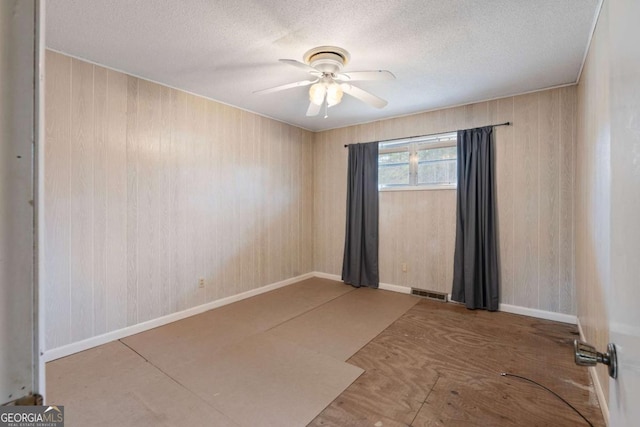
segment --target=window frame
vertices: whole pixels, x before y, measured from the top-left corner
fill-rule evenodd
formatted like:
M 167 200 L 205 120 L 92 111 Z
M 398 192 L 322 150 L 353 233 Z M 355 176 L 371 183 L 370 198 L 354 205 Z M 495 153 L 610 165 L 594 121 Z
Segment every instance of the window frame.
M 378 184 L 378 192 L 397 191 L 441 190 L 446 190 L 457 189 L 457 182 L 454 184 L 422 184 L 418 183 L 418 168 L 419 164 L 418 155 L 419 151 L 451 147 L 457 147 L 457 134 L 455 131 L 427 136 L 383 141 L 379 142 L 379 155 L 384 154 L 400 152 L 409 152 L 409 184 L 390 184 L 384 185 Z

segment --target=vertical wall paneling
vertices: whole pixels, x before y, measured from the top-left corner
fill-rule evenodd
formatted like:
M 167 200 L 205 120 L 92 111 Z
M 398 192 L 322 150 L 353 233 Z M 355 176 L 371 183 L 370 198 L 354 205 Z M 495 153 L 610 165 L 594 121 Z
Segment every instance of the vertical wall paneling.
M 569 88 L 563 88 L 560 92 L 560 139 L 559 170 L 561 175 L 559 193 L 559 290 L 558 311 L 563 312 L 576 312 L 574 269 L 575 264 L 574 255 L 574 231 L 575 225 L 574 202 L 575 168 L 576 108 L 576 90 Z
M 197 213 L 194 224 L 194 247 L 196 250 L 195 258 L 196 264 L 194 270 L 196 274 L 193 284 L 196 288 L 191 305 L 198 305 L 206 302 L 206 262 L 205 258 L 206 254 L 206 230 L 209 225 L 206 219 L 206 201 L 208 192 L 207 189 L 206 172 L 208 168 L 206 154 L 207 144 L 208 144 L 206 132 L 206 100 L 198 97 L 194 97 L 195 112 L 194 117 L 195 123 L 196 143 L 194 146 L 194 156 L 193 163 L 195 166 L 193 187 L 195 195 L 194 200 L 194 206 Z M 200 288 L 200 279 L 204 280 L 205 288 Z M 246 144 L 239 144 L 242 147 Z
M 609 98 L 610 83 L 609 68 L 609 2 L 604 1 L 577 90 L 577 101 L 567 99 L 567 105 L 576 105 L 577 113 L 575 160 L 575 287 L 578 318 L 587 341 L 599 348 L 606 348 L 609 338 L 609 316 L 607 312 L 607 297 L 610 291 L 611 238 L 610 233 L 611 194 L 610 129 L 611 116 Z M 605 398 L 609 396 L 609 379 L 606 367 L 600 364 L 596 369 Z
M 277 204 L 268 204 L 264 227 L 266 232 L 265 263 L 265 268 L 267 280 L 275 277 L 275 267 L 272 261 L 272 255 L 278 251 L 275 245 L 275 237 L 277 233 L 276 225 L 273 220 L 275 215 Z M 266 151 L 265 155 L 266 163 L 274 165 L 274 168 L 278 169 L 276 148 L 274 144 L 265 144 Z M 277 140 L 279 137 L 277 124 L 273 122 L 268 122 L 266 128 L 267 140 Z M 271 181 L 267 187 L 267 199 L 271 200 L 275 200 L 277 195 L 277 190 Z
M 50 102 L 45 103 L 46 129 L 45 156 L 46 160 L 45 177 L 45 200 L 47 225 L 45 239 L 47 290 L 45 301 L 47 320 L 46 325 L 45 344 L 47 348 L 54 348 L 71 341 L 70 330 L 70 250 L 69 218 L 70 214 L 70 160 L 71 156 L 70 135 L 71 85 L 71 58 L 46 52 L 47 65 L 46 100 L 56 99 L 56 103 Z M 58 312 L 62 315 L 53 315 Z
M 515 186 L 514 173 L 516 166 L 514 159 L 515 146 L 514 139 L 514 125 L 495 128 L 496 154 L 496 181 L 497 203 L 497 213 L 499 244 L 499 257 L 501 268 L 501 301 L 508 304 L 514 304 L 514 253 L 513 249 L 515 228 L 514 223 L 513 204 Z M 497 115 L 495 123 L 513 122 L 514 103 L 512 98 L 497 100 Z
M 176 195 L 176 215 L 177 221 L 176 225 L 175 242 L 177 252 L 175 260 L 176 280 L 174 286 L 176 290 L 175 300 L 177 310 L 183 310 L 188 307 L 187 296 L 189 281 L 189 275 L 187 261 L 189 257 L 188 244 L 189 240 L 188 231 L 188 193 L 185 189 L 190 188 L 188 180 L 187 146 L 188 140 L 187 112 L 188 105 L 187 94 L 177 91 L 175 95 L 174 114 L 174 126 L 176 130 L 175 154 L 177 182 Z
M 131 77 L 127 77 L 127 118 L 126 141 L 127 199 L 126 203 L 127 215 L 126 221 L 127 225 L 127 322 L 128 326 L 138 323 L 138 239 L 138 207 L 139 203 L 138 196 L 138 129 L 137 125 L 138 109 L 138 79 Z
M 198 136 L 196 130 L 197 123 L 195 119 L 197 112 L 194 96 L 188 93 L 185 97 L 184 123 L 185 137 L 183 144 L 183 164 L 181 168 L 184 180 L 182 190 L 185 194 L 183 211 L 185 220 L 185 244 L 186 250 L 183 269 L 184 274 L 182 282 L 183 292 L 183 303 L 185 308 L 196 305 L 197 281 L 197 239 L 195 235 L 195 225 L 199 215 L 196 204 L 197 192 L 196 183 L 194 178 L 197 167 L 194 160 L 194 155 L 198 142 Z M 187 187 L 190 191 L 184 191 Z
M 514 258 L 516 265 L 515 274 L 514 305 L 539 307 L 539 250 L 538 246 L 539 232 L 539 177 L 538 104 L 539 92 L 514 99 L 514 123 L 517 123 L 514 136 L 515 148 L 514 165 L 521 172 L 514 176 L 515 181 L 514 202 L 515 240 L 520 243 L 514 247 Z
M 272 207 L 267 205 L 265 215 L 261 216 L 260 227 L 260 262 L 259 262 L 261 274 L 265 277 L 272 277 L 269 255 L 271 252 L 269 245 L 272 229 L 269 225 L 272 217 L 271 211 Z M 272 149 L 268 142 L 274 139 L 273 130 L 273 123 L 261 117 L 260 150 L 260 157 L 265 164 L 272 164 L 273 158 Z M 264 189 L 263 196 L 265 200 L 273 200 L 274 194 L 273 186 L 269 182 Z M 267 175 L 261 178 L 267 180 Z
M 127 98 L 128 84 L 126 76 L 112 71 L 108 71 L 107 118 L 106 166 L 107 174 L 107 210 L 105 242 L 107 282 L 105 290 L 106 294 L 107 330 L 115 330 L 125 327 L 128 321 L 128 301 L 127 224 L 127 191 L 128 187 L 127 162 Z M 53 57 L 62 57 L 57 55 Z
M 576 87 L 563 88 L 386 120 L 314 134 L 314 270 L 340 275 L 344 236 L 344 206 L 346 195 L 346 167 L 347 151 L 344 144 L 428 134 L 510 121 L 512 126 L 495 128 L 496 154 L 496 185 L 501 271 L 501 302 L 520 306 L 570 314 L 576 313 L 572 291 L 574 284 L 571 268 L 573 233 L 570 219 L 573 205 L 572 174 L 575 118 L 572 100 Z M 449 293 L 451 289 L 455 236 L 456 190 L 380 192 L 380 276 L 383 283 L 422 288 Z M 407 272 L 402 271 L 402 263 L 407 263 Z
M 75 341 L 85 339 L 92 336 L 94 324 L 92 309 L 94 305 L 93 270 L 93 239 L 94 235 L 93 222 L 94 178 L 93 174 L 94 124 L 93 107 L 94 93 L 93 66 L 82 61 L 71 59 L 71 114 L 70 119 L 71 127 L 70 140 L 71 144 L 70 161 L 70 188 L 69 192 L 70 212 L 75 219 L 69 223 L 70 243 L 70 260 L 77 260 L 87 257 L 87 261 L 76 264 L 70 270 L 70 290 L 71 304 L 70 309 L 73 320 L 70 325 L 71 339 Z
M 222 212 L 223 226 L 223 249 L 228 249 L 227 255 L 223 257 L 223 263 L 222 267 L 223 275 L 223 284 L 224 294 L 233 294 L 235 286 L 234 264 L 230 261 L 233 259 L 235 252 L 233 236 L 234 232 L 234 224 L 230 221 L 234 214 L 234 203 L 232 189 L 234 185 L 235 178 L 232 172 L 233 150 L 224 150 L 222 144 L 218 149 L 222 155 L 223 162 L 219 179 L 224 177 L 227 185 L 223 185 L 222 195 L 221 200 L 227 200 L 228 204 Z M 223 121 L 221 126 L 224 131 L 224 137 L 223 141 L 232 141 L 234 137 L 232 124 L 233 114 L 231 107 L 223 106 Z M 271 280 L 268 276 L 266 280 Z
M 217 142 L 215 137 L 217 129 L 215 104 L 206 102 L 204 115 L 206 140 L 204 153 L 206 168 L 203 172 L 204 186 L 207 196 L 203 201 L 205 212 L 215 212 L 216 202 L 214 195 L 215 169 L 215 160 L 216 153 L 215 149 Z M 204 279 L 206 284 L 204 294 L 205 301 L 209 302 L 216 299 L 216 292 L 213 284 L 215 279 L 211 272 L 216 270 L 216 228 L 214 223 L 208 223 L 208 227 L 202 231 L 205 240 L 204 267 L 205 275 Z
M 559 112 L 561 91 L 548 91 L 539 93 L 538 104 L 539 160 L 538 164 L 539 182 L 539 247 L 544 249 L 539 251 L 538 267 L 539 275 L 539 292 L 540 306 L 550 307 L 550 311 L 558 312 L 560 296 L 559 289 L 560 280 L 559 273 L 559 228 L 560 220 L 559 213 L 560 159 L 560 147 L 561 149 L 559 122 L 561 118 Z
M 106 296 L 107 282 L 106 237 L 107 231 L 107 154 L 108 116 L 107 112 L 108 104 L 108 73 L 106 69 L 95 69 L 94 74 L 94 101 L 93 105 L 94 131 L 93 139 L 94 143 L 93 158 L 93 225 L 94 234 L 93 243 L 93 292 L 94 334 L 104 334 L 107 330 Z
M 169 238 L 171 246 L 170 254 L 171 264 L 170 272 L 171 276 L 171 305 L 172 311 L 178 311 L 186 307 L 182 300 L 184 281 L 184 260 L 187 255 L 185 243 L 186 234 L 183 211 L 186 205 L 185 200 L 185 192 L 181 191 L 184 185 L 183 158 L 185 137 L 184 120 L 186 107 L 185 94 L 181 92 L 170 90 L 169 111 L 169 125 L 171 129 L 171 134 L 169 156 L 170 165 L 168 173 L 173 182 L 169 185 L 169 202 L 170 212 L 169 220 Z
M 172 141 L 172 90 L 165 87 L 160 87 L 160 111 L 159 115 L 160 125 L 159 155 L 161 160 L 161 168 L 159 180 L 159 185 L 162 190 L 159 201 L 159 270 L 160 304 L 158 308 L 162 316 L 176 311 L 172 304 L 173 298 L 172 288 L 174 283 L 173 266 L 173 257 L 176 249 L 174 243 L 174 232 L 172 224 L 176 224 L 175 211 L 175 165 L 174 161 L 175 157 Z
M 159 272 L 160 218 L 161 211 L 159 201 L 164 190 L 159 184 L 161 170 L 158 166 L 160 162 L 160 146 L 161 124 L 160 119 L 161 107 L 160 86 L 139 79 L 138 90 L 137 123 L 138 149 L 138 233 L 137 237 L 138 247 L 138 275 L 139 287 L 150 290 L 142 295 L 138 294 L 138 321 L 146 321 L 160 316 L 160 309 L 161 285 Z
M 234 217 L 250 231 L 251 225 L 247 213 L 250 202 L 248 197 L 250 188 L 247 178 L 249 168 L 247 160 L 250 148 L 250 144 L 242 144 L 236 152 L 233 163 L 236 169 L 235 178 L 236 182 L 235 187 L 241 190 L 236 192 L 235 209 L 235 213 Z M 248 274 L 246 265 L 236 264 L 236 288 L 234 293 L 242 292 L 245 288 L 248 281 L 249 274 Z M 240 118 L 239 122 L 246 124 L 236 129 L 239 134 L 239 140 L 243 141 L 247 141 L 247 137 L 251 130 L 251 124 L 247 117 L 247 113 L 239 110 Z M 237 245 L 236 252 L 249 262 L 251 259 L 250 248 Z
M 46 55 L 46 116 L 45 261 L 47 270 L 46 349 L 51 349 L 313 271 L 313 138 L 310 132 L 166 87 L 48 51 Z M 199 279 L 204 279 L 204 289 L 199 286 Z

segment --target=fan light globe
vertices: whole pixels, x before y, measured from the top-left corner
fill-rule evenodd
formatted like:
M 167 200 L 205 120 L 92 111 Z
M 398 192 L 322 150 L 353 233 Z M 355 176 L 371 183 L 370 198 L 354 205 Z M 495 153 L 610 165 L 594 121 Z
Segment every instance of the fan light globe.
M 322 83 L 316 83 L 311 86 L 309 92 L 309 98 L 312 103 L 316 105 L 322 105 L 326 92 L 326 86 Z
M 340 103 L 343 95 L 343 91 L 339 85 L 335 83 L 329 85 L 327 92 L 327 103 L 329 107 L 336 105 Z

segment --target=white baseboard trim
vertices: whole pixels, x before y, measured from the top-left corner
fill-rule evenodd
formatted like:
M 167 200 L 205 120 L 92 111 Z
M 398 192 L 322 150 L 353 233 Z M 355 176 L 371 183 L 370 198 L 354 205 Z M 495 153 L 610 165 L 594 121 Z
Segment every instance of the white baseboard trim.
M 506 304 L 499 304 L 498 310 L 509 313 L 522 315 L 549 320 L 565 323 L 573 324 L 577 324 L 577 317 L 573 315 L 542 310 Z
M 315 277 L 320 278 L 337 281 L 342 281 L 341 276 L 339 275 L 332 274 L 314 271 L 314 272 L 310 273 Z
M 307 273 L 302 275 L 271 284 L 235 295 L 230 296 L 181 311 L 110 332 L 97 336 L 49 350 L 45 351 L 42 356 L 43 362 L 48 362 L 104 344 L 180 320 L 226 305 L 286 286 L 314 277 L 315 273 Z
M 411 288 L 409 287 L 397 285 L 383 283 L 379 283 L 379 289 L 390 291 L 407 294 L 411 294 Z
M 593 383 L 594 387 L 606 425 L 609 426 L 609 410 L 607 401 L 603 391 L 602 386 L 600 381 L 595 367 L 588 367 L 589 373 Z M 578 317 L 577 324 L 581 341 L 587 342 L 580 321 Z
M 180 320 L 229 304 L 305 280 L 314 277 L 323 278 L 337 281 L 341 281 L 341 276 L 333 274 L 313 271 L 305 274 L 217 300 L 158 318 L 147 321 L 53 349 L 45 351 L 42 358 L 45 363 L 116 340 L 142 332 Z M 499 310 L 506 312 L 574 324 L 578 323 L 576 316 L 504 304 L 500 304 Z M 384 283 L 379 283 L 379 289 L 406 294 L 410 294 L 411 290 L 409 287 Z M 595 384 L 598 378 L 592 375 Z M 601 394 L 603 389 L 599 388 Z
M 400 293 L 409 294 L 411 293 L 411 289 L 407 287 L 403 286 L 396 285 L 383 283 L 379 283 L 379 289 L 391 291 Z M 310 274 L 312 274 L 316 277 L 321 278 L 338 281 L 342 281 L 341 276 L 333 274 L 326 273 L 320 272 L 314 272 Z
M 518 306 L 505 304 L 499 304 L 499 311 L 522 315 L 549 320 L 572 324 L 577 324 L 577 318 L 575 315 L 571 315 Z M 379 289 L 408 294 L 412 293 L 410 287 L 384 283 L 379 283 Z M 342 281 L 341 276 L 322 272 L 313 272 L 312 274 L 316 277 L 339 281 Z M 448 301 L 452 303 L 461 304 L 451 300 L 451 296 L 452 295 L 448 294 Z

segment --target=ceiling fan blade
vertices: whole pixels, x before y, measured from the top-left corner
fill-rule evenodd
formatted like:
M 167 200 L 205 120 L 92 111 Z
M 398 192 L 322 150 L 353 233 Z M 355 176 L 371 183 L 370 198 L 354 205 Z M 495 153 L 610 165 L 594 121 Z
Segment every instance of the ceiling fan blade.
M 394 80 L 395 76 L 390 71 L 384 70 L 377 70 L 373 71 L 356 71 L 344 73 L 340 73 L 336 75 L 336 80 L 344 81 L 371 80 Z
M 291 83 L 270 88 L 260 90 L 252 92 L 255 94 L 266 94 L 297 87 L 302 87 L 310 85 L 317 82 L 319 80 L 317 79 L 313 80 L 307 80 Z
M 318 105 L 312 102 L 310 102 L 306 115 L 307 116 L 309 117 L 318 115 L 321 109 L 322 105 Z
M 315 68 L 309 65 L 295 60 L 289 59 L 279 59 L 279 61 L 293 66 L 304 70 L 309 73 L 310 73 L 315 76 L 319 77 L 323 75 L 323 73 Z
M 352 85 L 343 82 L 340 86 L 344 92 L 374 107 L 379 109 L 383 108 L 387 105 L 387 101 L 372 94 L 364 90 Z

